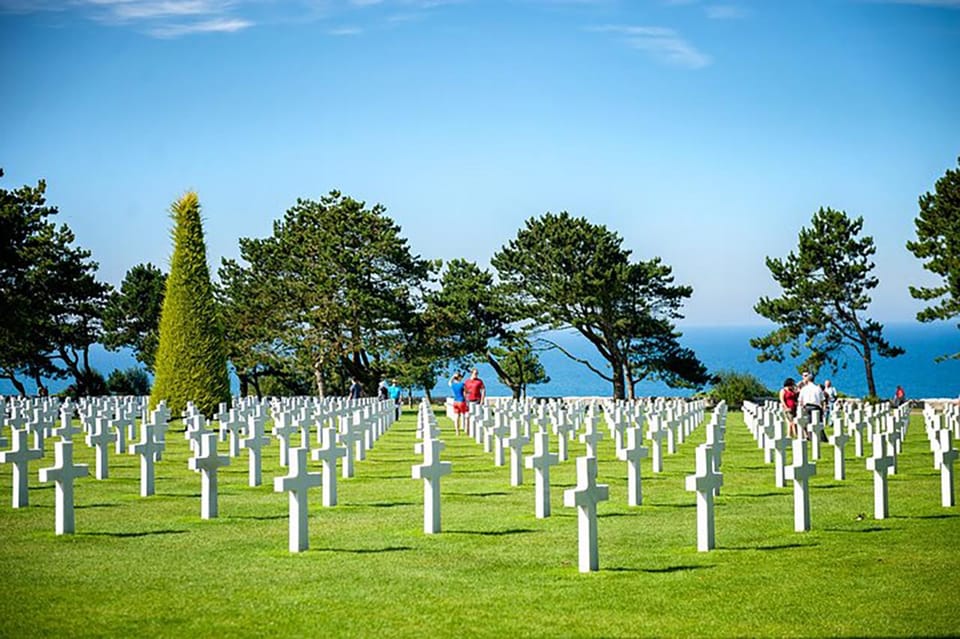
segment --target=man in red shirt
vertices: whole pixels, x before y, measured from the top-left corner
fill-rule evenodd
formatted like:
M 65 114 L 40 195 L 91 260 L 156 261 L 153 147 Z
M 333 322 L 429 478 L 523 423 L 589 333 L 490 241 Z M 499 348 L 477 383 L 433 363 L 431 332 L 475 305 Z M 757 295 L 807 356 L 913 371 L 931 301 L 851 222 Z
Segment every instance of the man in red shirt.
M 478 371 L 475 367 L 471 372 L 470 378 L 464 384 L 464 394 L 468 403 L 477 404 L 481 404 L 485 399 L 485 385 L 478 375 Z

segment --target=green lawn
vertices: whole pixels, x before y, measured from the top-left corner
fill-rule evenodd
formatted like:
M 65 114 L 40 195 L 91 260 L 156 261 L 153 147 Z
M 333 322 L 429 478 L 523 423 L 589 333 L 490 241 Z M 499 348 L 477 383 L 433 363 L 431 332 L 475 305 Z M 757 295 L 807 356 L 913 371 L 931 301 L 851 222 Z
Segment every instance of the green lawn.
M 11 471 L 3 467 L 0 483 L 0 637 L 149 636 L 433 636 L 903 636 L 960 634 L 956 597 L 960 586 L 960 520 L 957 509 L 940 507 L 940 479 L 916 414 L 890 487 L 890 520 L 872 519 L 872 478 L 848 445 L 848 480 L 833 481 L 832 448 L 827 448 L 812 484 L 812 532 L 794 533 L 792 490 L 774 488 L 773 465 L 765 465 L 738 412 L 729 415 L 723 470 L 725 486 L 717 502 L 717 551 L 697 553 L 695 495 L 683 490 L 683 477 L 693 471 L 693 448 L 704 440 L 703 427 L 665 463 L 665 472 L 655 476 L 644 459 L 644 506 L 626 507 L 626 464 L 615 460 L 612 440 L 602 441 L 599 480 L 610 485 L 610 500 L 599 505 L 600 573 L 578 574 L 576 511 L 562 507 L 562 489 L 574 485 L 574 461 L 552 468 L 552 518 L 535 520 L 532 472 L 526 470 L 524 487 L 510 487 L 508 467 L 493 467 L 492 456 L 466 437 L 455 438 L 450 421 L 439 418 L 454 473 L 442 480 L 443 533 L 429 536 L 422 534 L 422 482 L 411 479 L 415 422 L 409 411 L 356 467 L 357 477 L 339 481 L 339 507 L 322 509 L 319 489 L 311 494 L 310 551 L 296 555 L 287 551 L 287 496 L 272 492 L 272 476 L 280 474 L 275 443 L 268 452 L 262 488 L 248 488 L 246 454 L 220 473 L 219 520 L 200 520 L 200 477 L 187 469 L 188 450 L 181 433 L 170 431 L 165 459 L 157 466 L 157 496 L 139 498 L 139 463 L 136 457 L 112 455 L 109 480 L 82 479 L 76 484 L 76 536 L 54 536 L 53 487 L 37 483 L 37 468 L 52 465 L 52 445 L 45 460 L 31 464 L 30 508 L 10 509 Z M 94 464 L 92 450 L 77 444 L 77 461 Z

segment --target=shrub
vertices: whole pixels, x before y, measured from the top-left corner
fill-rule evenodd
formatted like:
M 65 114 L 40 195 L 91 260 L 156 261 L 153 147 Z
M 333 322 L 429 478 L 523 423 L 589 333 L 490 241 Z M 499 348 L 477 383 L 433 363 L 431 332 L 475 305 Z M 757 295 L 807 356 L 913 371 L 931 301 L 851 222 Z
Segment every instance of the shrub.
M 774 392 L 764 386 L 762 382 L 751 374 L 728 370 L 716 372 L 714 383 L 707 395 L 718 401 L 725 400 L 729 409 L 739 409 L 745 400 L 754 401 L 758 399 L 776 396 Z

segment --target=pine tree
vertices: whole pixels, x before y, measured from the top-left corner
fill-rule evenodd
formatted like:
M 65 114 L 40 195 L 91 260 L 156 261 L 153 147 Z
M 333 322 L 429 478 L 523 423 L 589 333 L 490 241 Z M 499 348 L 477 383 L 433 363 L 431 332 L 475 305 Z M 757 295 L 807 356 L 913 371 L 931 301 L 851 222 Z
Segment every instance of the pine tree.
M 214 297 L 206 256 L 199 202 L 196 193 L 189 192 L 172 205 L 174 250 L 166 285 L 159 329 L 159 345 L 157 350 L 155 379 L 150 398 L 151 409 L 165 398 L 173 415 L 179 415 L 189 400 L 203 413 L 210 416 L 216 411 L 218 403 L 229 400 L 230 391 L 223 331 Z

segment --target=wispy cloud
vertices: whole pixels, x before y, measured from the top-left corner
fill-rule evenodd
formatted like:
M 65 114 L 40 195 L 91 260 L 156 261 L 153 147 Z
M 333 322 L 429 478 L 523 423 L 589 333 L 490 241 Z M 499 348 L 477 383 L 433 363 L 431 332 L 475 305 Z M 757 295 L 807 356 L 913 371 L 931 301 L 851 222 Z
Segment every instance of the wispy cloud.
M 592 31 L 612 33 L 618 34 L 629 47 L 646 52 L 656 59 L 663 63 L 687 69 L 699 69 L 708 66 L 712 63 L 712 58 L 699 50 L 673 29 L 664 27 L 648 26 L 637 26 L 608 25 L 592 28 Z
M 164 24 L 149 29 L 148 33 L 154 37 L 161 38 L 175 38 L 191 34 L 208 33 L 227 33 L 239 31 L 253 26 L 252 22 L 241 19 L 231 19 L 221 18 L 178 24 Z
M 739 6 L 728 4 L 718 4 L 705 7 L 705 13 L 708 18 L 714 20 L 729 20 L 745 18 L 748 14 L 747 10 Z
M 333 36 L 354 36 L 359 35 L 363 33 L 363 29 L 356 27 L 338 27 L 326 31 L 327 34 Z

